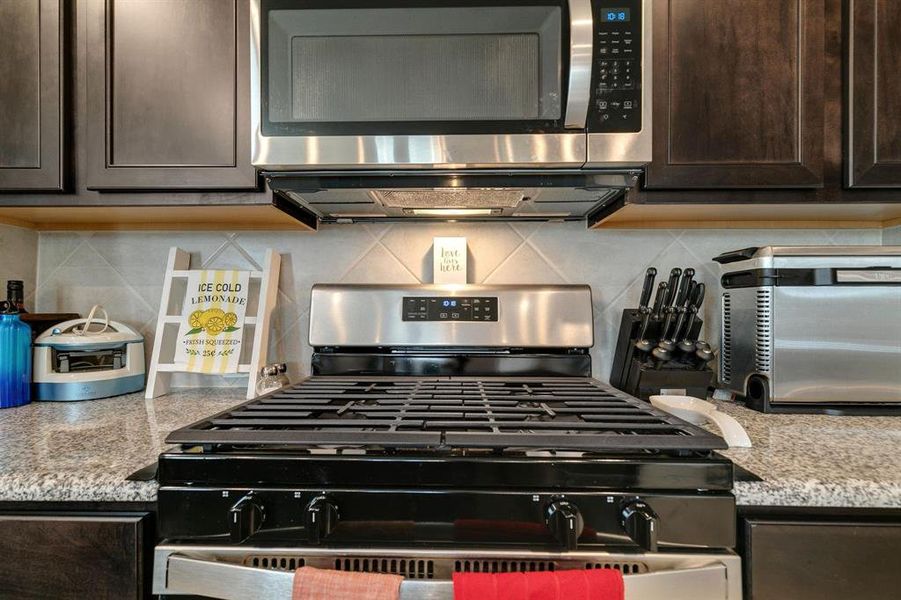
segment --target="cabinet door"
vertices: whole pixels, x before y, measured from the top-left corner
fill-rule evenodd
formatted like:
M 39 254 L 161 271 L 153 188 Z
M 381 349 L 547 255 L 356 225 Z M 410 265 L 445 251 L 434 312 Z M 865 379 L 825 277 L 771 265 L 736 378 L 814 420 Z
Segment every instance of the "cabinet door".
M 14 599 L 19 600 L 52 598 L 57 600 L 90 598 L 116 600 L 137 599 L 145 597 L 145 573 L 143 545 L 143 515 L 125 516 L 0 516 L 0 599 Z
M 901 586 L 901 572 L 898 568 L 898 558 L 901 554 L 901 524 L 813 522 L 787 522 L 763 520 L 750 520 L 745 523 L 745 555 L 744 568 L 749 600 L 881 600 L 898 597 Z
M 64 186 L 64 70 L 65 66 L 63 14 L 59 0 L 0 0 L 0 191 L 61 190 Z
M 849 7 L 849 41 L 846 62 L 848 70 L 847 104 L 848 120 L 847 182 L 850 187 L 901 187 L 901 3 L 896 0 L 851 0 Z
M 87 95 L 86 119 L 87 187 L 91 189 L 228 189 L 257 187 L 257 175 L 250 162 L 249 0 L 88 0 L 87 11 L 86 77 Z
M 661 188 L 718 188 L 815 187 L 823 185 L 824 75 L 824 8 L 822 0 L 658 0 L 654 2 L 653 53 L 654 140 L 653 161 L 648 170 L 646 186 Z

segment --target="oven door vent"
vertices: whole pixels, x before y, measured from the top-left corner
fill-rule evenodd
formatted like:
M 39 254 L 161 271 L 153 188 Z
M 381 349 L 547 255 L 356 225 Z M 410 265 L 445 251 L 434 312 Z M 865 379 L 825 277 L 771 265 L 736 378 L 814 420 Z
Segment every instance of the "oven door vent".
M 255 555 L 247 557 L 244 562 L 245 566 L 268 569 L 293 571 L 301 567 L 305 566 L 305 558 L 280 556 L 263 556 Z
M 400 575 L 408 579 L 434 579 L 434 562 L 430 560 L 414 559 L 362 558 L 335 558 L 334 563 L 334 569 L 341 571 L 378 573 Z
M 602 563 L 592 563 L 590 562 L 585 564 L 585 569 L 614 569 L 620 571 L 625 575 L 640 574 L 650 572 L 646 564 L 638 562 L 624 562 Z
M 390 574 L 400 575 L 407 579 L 449 580 L 454 573 L 483 573 L 548 572 L 573 569 L 616 569 L 627 575 L 649 573 L 649 568 L 644 562 L 634 561 L 586 562 L 559 560 L 519 560 L 515 558 L 438 558 L 341 556 L 337 557 L 318 556 L 266 555 L 251 555 L 242 560 L 245 566 L 283 571 L 291 571 L 303 566 L 342 571 Z

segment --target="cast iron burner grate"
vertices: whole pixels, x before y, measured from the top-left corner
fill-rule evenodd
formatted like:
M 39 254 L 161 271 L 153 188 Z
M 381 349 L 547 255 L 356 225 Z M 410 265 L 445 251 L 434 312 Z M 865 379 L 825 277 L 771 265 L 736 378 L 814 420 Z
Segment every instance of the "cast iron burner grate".
M 522 448 L 594 450 L 707 450 L 725 448 L 723 439 L 590 378 L 365 378 L 313 376 L 295 386 L 264 396 L 171 433 L 167 443 L 278 446 L 376 446 L 380 448 Z

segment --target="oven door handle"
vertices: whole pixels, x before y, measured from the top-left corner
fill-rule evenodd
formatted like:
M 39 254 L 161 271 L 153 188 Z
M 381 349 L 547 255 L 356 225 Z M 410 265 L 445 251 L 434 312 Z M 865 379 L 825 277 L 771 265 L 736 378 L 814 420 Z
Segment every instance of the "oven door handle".
M 193 594 L 221 600 L 291 600 L 294 572 L 254 568 L 226 562 L 203 560 L 172 554 L 167 557 L 166 594 Z M 730 600 L 726 566 L 721 563 L 703 567 L 672 570 L 624 576 L 625 600 Z M 451 581 L 421 580 L 405 580 L 400 587 L 400 600 L 453 600 L 453 585 Z
M 567 0 L 570 20 L 569 69 L 567 96 L 563 126 L 567 129 L 585 129 L 588 110 L 590 102 L 594 30 L 591 0 Z

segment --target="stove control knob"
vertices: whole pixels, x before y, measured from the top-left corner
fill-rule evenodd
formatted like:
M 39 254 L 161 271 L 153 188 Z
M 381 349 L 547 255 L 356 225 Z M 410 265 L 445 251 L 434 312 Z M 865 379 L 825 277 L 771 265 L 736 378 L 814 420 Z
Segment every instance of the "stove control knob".
M 545 523 L 556 540 L 567 550 L 575 550 L 584 527 L 584 523 L 581 513 L 575 505 L 565 500 L 560 499 L 552 502 L 547 506 L 545 513 Z
M 621 513 L 621 525 L 630 538 L 639 546 L 649 552 L 657 552 L 658 541 L 659 517 L 647 503 L 636 499 L 624 504 Z
M 265 518 L 265 512 L 258 498 L 251 492 L 246 495 L 242 498 L 230 508 L 228 516 L 230 532 L 230 538 L 233 543 L 241 543 L 258 531 L 259 531 Z
M 334 501 L 325 496 L 320 496 L 313 499 L 307 507 L 306 512 L 306 529 L 308 533 L 308 538 L 311 543 L 318 544 L 325 538 L 331 534 L 337 525 L 339 518 L 338 508 Z

